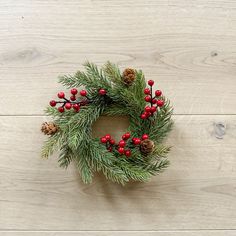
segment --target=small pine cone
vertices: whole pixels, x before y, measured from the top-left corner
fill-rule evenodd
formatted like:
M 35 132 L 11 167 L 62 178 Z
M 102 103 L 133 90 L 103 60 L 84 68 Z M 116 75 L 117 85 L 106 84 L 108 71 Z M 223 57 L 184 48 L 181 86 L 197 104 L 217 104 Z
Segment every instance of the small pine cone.
M 146 139 L 142 141 L 141 140 L 140 147 L 140 151 L 145 154 L 151 154 L 149 153 L 153 152 L 155 146 L 153 141 L 149 140 L 150 139 Z
M 49 122 L 48 124 L 48 122 L 44 122 L 42 125 L 41 130 L 45 135 L 51 135 L 55 134 L 58 130 L 58 128 L 53 122 Z
M 123 71 L 122 79 L 124 83 L 128 86 L 132 85 L 132 84 L 134 81 L 136 77 L 135 70 L 130 68 L 128 68 Z

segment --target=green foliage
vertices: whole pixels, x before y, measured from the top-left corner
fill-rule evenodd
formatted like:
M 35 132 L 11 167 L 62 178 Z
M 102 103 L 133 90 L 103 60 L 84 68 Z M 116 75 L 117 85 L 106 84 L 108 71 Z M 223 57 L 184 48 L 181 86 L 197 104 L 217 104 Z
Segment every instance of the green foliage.
M 122 86 L 124 85 L 121 78 L 122 78 L 120 70 L 116 65 L 111 63 L 111 62 L 108 61 L 105 65 L 103 69 L 104 72 L 107 78 L 115 84 L 118 85 L 122 85 Z
M 58 161 L 60 166 L 60 167 L 67 168 L 72 161 L 74 159 L 72 150 L 69 148 L 68 144 L 65 144 L 61 147 Z
M 89 92 L 94 90 L 97 91 L 101 88 L 106 88 L 107 90 L 112 89 L 111 81 L 104 75 L 103 71 L 98 69 L 96 65 L 92 63 L 87 62 L 84 64 L 86 71 L 87 72 L 83 72 L 79 71 L 73 76 L 63 76 L 59 77 L 59 82 L 61 83 L 68 88 L 83 86 L 85 86 L 85 87 Z
M 63 137 L 62 136 L 60 133 L 60 132 L 56 133 L 55 135 L 51 136 L 45 141 L 41 152 L 41 156 L 44 158 L 48 158 L 49 156 L 53 154 L 53 152 L 57 151 L 58 150 L 60 145 L 63 143 L 62 140 Z
M 162 101 L 163 99 L 165 102 L 164 106 L 159 110 L 154 121 L 151 123 L 151 127 L 150 132 L 149 134 L 151 139 L 156 140 L 156 143 L 161 143 L 166 136 L 170 131 L 172 127 L 173 123 L 171 119 L 171 118 L 173 111 L 172 107 L 170 106 L 170 102 L 166 98 L 162 97 Z
M 161 99 L 165 101 L 165 105 L 151 118 L 144 120 L 140 119 L 140 115 L 144 110 L 146 104 L 143 91 L 146 87 L 146 83 L 142 71 L 136 71 L 136 77 L 134 83 L 130 86 L 125 85 L 122 80 L 122 75 L 119 68 L 114 64 L 108 62 L 100 69 L 93 63 L 85 62 L 85 72 L 79 71 L 74 76 L 62 76 L 58 81 L 68 88 L 84 86 L 88 92 L 88 98 L 94 102 L 81 108 L 78 114 L 70 110 L 60 114 L 56 108 L 47 107 L 45 113 L 53 118 L 54 123 L 59 127 L 59 132 L 51 136 L 46 140 L 42 149 L 42 157 L 46 158 L 55 151 L 60 151 L 58 162 L 61 167 L 67 168 L 71 161 L 75 163 L 80 173 L 82 179 L 84 183 L 91 183 L 93 178 L 94 172 L 102 172 L 108 180 L 119 183 L 123 185 L 130 181 L 140 181 L 144 182 L 149 180 L 151 176 L 161 173 L 169 164 L 167 157 L 170 147 L 167 147 L 161 143 L 171 129 L 172 125 L 171 115 L 173 111 L 168 100 L 162 96 Z M 108 152 L 105 146 L 100 143 L 99 140 L 92 138 L 92 124 L 102 115 L 116 116 L 123 115 L 128 116 L 130 120 L 130 125 L 128 129 L 132 137 L 140 137 L 145 133 L 149 134 L 149 138 L 155 142 L 155 148 L 151 154 L 145 155 L 141 153 L 139 147 L 135 146 L 131 143 L 127 145 L 132 151 L 132 156 L 128 158 L 115 152 Z M 102 88 L 107 91 L 107 96 L 98 96 L 98 90 Z

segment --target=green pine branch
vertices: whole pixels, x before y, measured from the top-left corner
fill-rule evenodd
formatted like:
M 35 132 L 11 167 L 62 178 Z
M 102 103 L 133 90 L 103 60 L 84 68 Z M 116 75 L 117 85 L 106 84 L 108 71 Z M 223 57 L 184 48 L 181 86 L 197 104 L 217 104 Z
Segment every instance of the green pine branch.
M 41 152 L 41 157 L 43 158 L 47 158 L 51 155 L 57 150 L 58 150 L 62 142 L 62 137 L 60 132 L 57 133 L 51 136 L 45 141 L 44 142 Z
M 58 161 L 59 162 L 59 166 L 65 168 L 67 168 L 71 162 L 72 162 L 74 158 L 72 150 L 71 150 L 67 144 L 65 144 L 61 147 Z
M 171 119 L 171 117 L 173 113 L 173 109 L 170 105 L 170 104 L 169 100 L 168 100 L 163 97 L 162 98 L 165 102 L 164 106 L 158 111 L 154 121 L 153 121 L 151 126 L 150 127 L 150 131 L 149 135 L 151 139 L 156 140 L 156 143 L 161 143 L 166 136 L 171 130 L 173 126 L 173 122 Z
M 47 157 L 57 150 L 60 150 L 59 160 L 59 165 L 66 168 L 73 160 L 76 164 L 84 183 L 91 183 L 94 172 L 101 172 L 110 180 L 121 184 L 125 184 L 131 180 L 136 181 L 146 181 L 153 175 L 161 173 L 170 164 L 166 157 L 171 148 L 161 144 L 161 143 L 171 129 L 173 124 L 171 118 L 173 110 L 168 100 L 162 97 L 165 101 L 165 105 L 152 118 L 145 120 L 140 120 L 140 115 L 143 111 L 146 104 L 143 93 L 146 83 L 142 71 L 136 71 L 136 76 L 135 80 L 131 86 L 125 85 L 122 80 L 122 75 L 119 68 L 114 64 L 107 62 L 104 67 L 100 69 L 93 63 L 85 62 L 85 72 L 79 71 L 74 76 L 62 76 L 59 81 L 68 88 L 84 86 L 88 92 L 89 99 L 95 102 L 82 107 L 78 113 L 71 110 L 63 113 L 58 112 L 56 108 L 48 107 L 45 114 L 52 117 L 55 123 L 59 128 L 59 132 L 54 135 L 49 137 L 45 142 L 42 151 L 42 157 Z M 123 115 L 129 116 L 130 120 L 130 125 L 128 129 L 131 133 L 133 137 L 140 137 L 145 133 L 149 134 L 149 138 L 155 142 L 155 149 L 150 155 L 143 155 L 138 147 L 132 148 L 132 158 L 127 158 L 116 153 L 111 153 L 107 151 L 106 147 L 97 140 L 92 138 L 92 124 L 102 115 L 116 116 Z M 107 96 L 98 96 L 98 90 L 102 88 L 107 91 Z
M 103 68 L 103 70 L 106 76 L 109 80 L 115 84 L 115 86 L 124 86 L 124 84 L 122 80 L 122 76 L 120 70 L 118 66 L 108 61 Z

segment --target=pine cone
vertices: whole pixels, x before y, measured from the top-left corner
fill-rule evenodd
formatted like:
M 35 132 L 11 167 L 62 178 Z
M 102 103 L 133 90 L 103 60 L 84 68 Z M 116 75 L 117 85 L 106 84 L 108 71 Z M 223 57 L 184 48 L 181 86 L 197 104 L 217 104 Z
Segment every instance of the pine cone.
M 149 140 L 150 139 L 146 139 L 142 141 L 141 140 L 140 147 L 140 151 L 145 154 L 151 154 L 149 153 L 153 152 L 155 146 L 153 141 Z
M 53 122 L 49 122 L 48 124 L 48 122 L 44 122 L 42 125 L 41 130 L 45 135 L 51 135 L 55 134 L 58 130 L 58 128 Z
M 129 86 L 132 85 L 132 84 L 134 81 L 136 77 L 135 70 L 131 68 L 128 68 L 123 71 L 122 79 L 125 84 Z

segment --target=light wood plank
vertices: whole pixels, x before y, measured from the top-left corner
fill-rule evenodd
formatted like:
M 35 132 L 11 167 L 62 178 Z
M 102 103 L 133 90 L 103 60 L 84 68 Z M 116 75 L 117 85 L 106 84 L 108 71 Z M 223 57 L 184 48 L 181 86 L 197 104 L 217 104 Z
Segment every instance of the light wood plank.
M 170 156 L 172 165 L 166 172 L 154 178 L 148 183 L 132 183 L 124 187 L 108 182 L 101 176 L 97 176 L 92 185 L 83 185 L 73 165 L 66 171 L 58 168 L 55 156 L 46 161 L 39 158 L 40 149 L 44 137 L 39 135 L 39 125 L 46 119 L 42 117 L 0 117 L 0 151 L 1 155 L 0 168 L 0 230 L 8 230 L 124 230 L 149 230 L 236 229 L 236 193 L 235 189 L 236 177 L 236 116 L 174 116 L 175 127 L 168 139 L 168 143 L 174 146 Z M 224 121 L 227 125 L 226 134 L 222 140 L 215 138 L 213 128 L 213 122 Z M 102 119 L 99 126 L 112 128 L 121 122 L 113 119 L 111 123 Z M 122 130 L 126 125 L 124 121 L 124 126 L 119 126 Z
M 108 59 L 118 63 L 123 68 L 129 66 L 143 69 L 147 79 L 155 79 L 157 88 L 161 88 L 174 105 L 176 114 L 235 114 L 236 100 L 235 64 L 236 46 L 236 2 L 231 0 L 218 1 L 206 0 L 193 1 L 189 0 L 157 0 L 139 1 L 129 0 L 120 3 L 120 0 L 108 1 L 89 1 L 85 0 L 77 1 L 70 0 L 66 1 L 42 0 L 34 1 L 26 0 L 20 1 L 8 0 L 0 3 L 0 102 L 1 109 L 0 114 L 18 115 L 27 114 L 42 114 L 47 103 L 61 88 L 57 83 L 56 77 L 60 74 L 74 73 L 77 69 L 81 69 L 81 64 L 87 59 L 101 65 Z
M 0 232 L 0 236 L 26 236 L 30 235 L 37 236 L 86 236 L 108 236 L 112 235 L 116 236 L 120 235 L 127 236 L 235 236 L 236 231 L 225 230 L 219 231 L 215 230 L 209 231 L 203 230 L 205 231 L 174 231 L 176 232 L 170 231 L 160 231 L 162 232 L 157 231 L 153 232 L 147 231 L 136 231 L 132 232 L 122 231 L 117 231 L 97 232 L 99 231 L 93 232 L 89 231 L 83 232 L 82 231 L 78 232 L 68 232 L 70 231 L 64 232 L 55 231 L 51 232 L 36 232 L 32 231 L 28 232 Z

